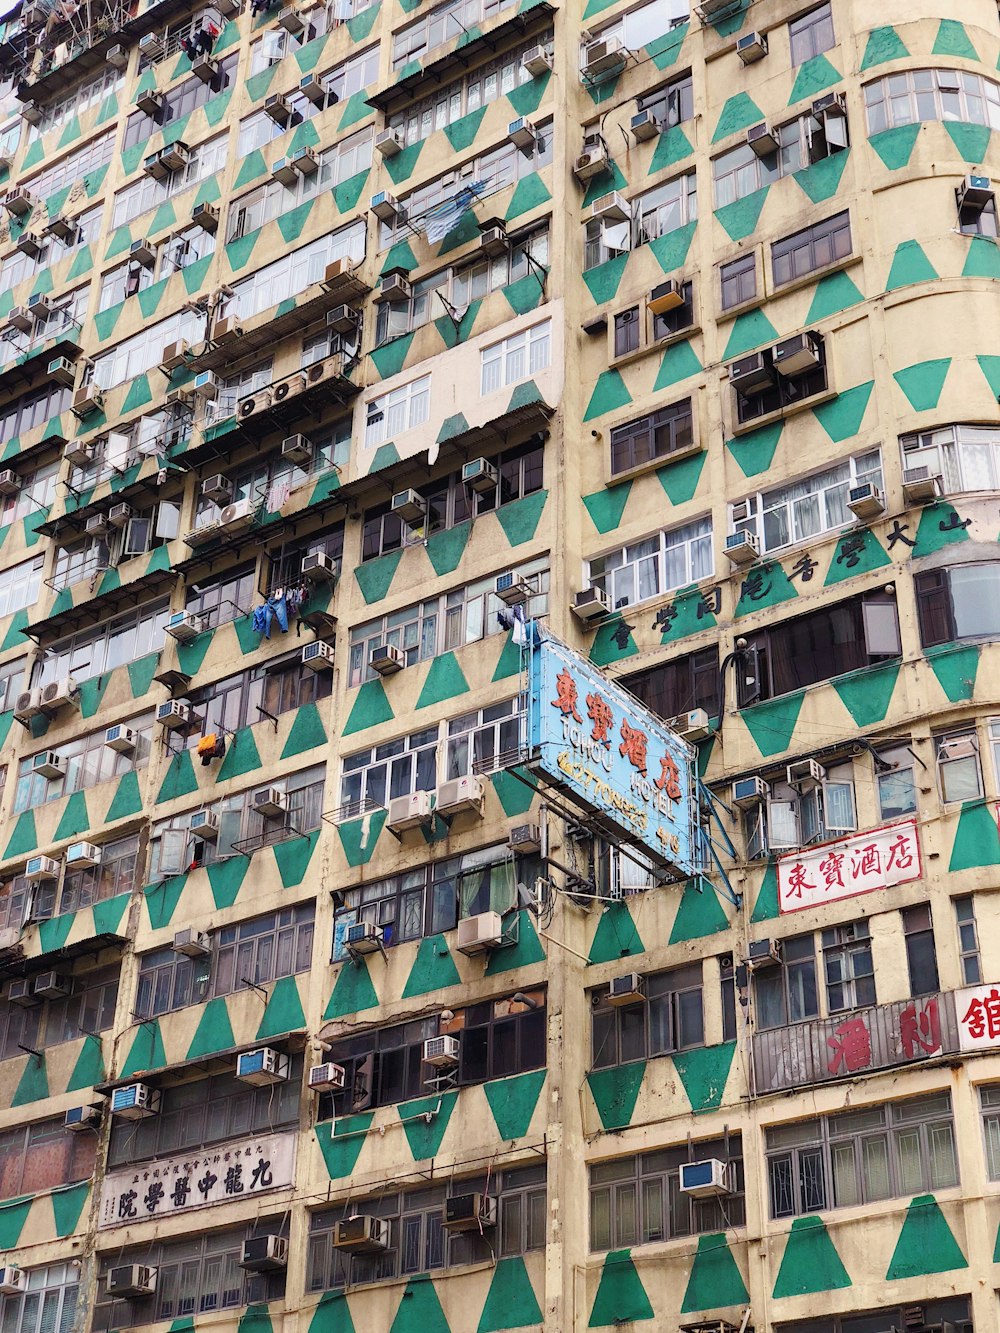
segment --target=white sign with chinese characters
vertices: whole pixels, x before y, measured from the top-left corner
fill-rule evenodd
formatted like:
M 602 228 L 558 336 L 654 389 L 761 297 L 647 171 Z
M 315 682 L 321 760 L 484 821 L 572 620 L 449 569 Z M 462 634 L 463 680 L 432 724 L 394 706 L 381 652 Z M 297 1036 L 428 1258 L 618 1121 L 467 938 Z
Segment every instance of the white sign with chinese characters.
M 1000 1047 L 1000 985 L 988 983 L 957 991 L 955 995 L 956 1016 L 958 1024 L 960 1050 L 964 1051 Z
M 777 862 L 779 911 L 783 913 L 798 911 L 918 879 L 922 873 L 919 841 L 916 822 L 909 820 L 852 837 L 807 848 L 780 857 Z
M 108 1228 L 168 1216 L 206 1206 L 242 1199 L 293 1185 L 296 1133 L 290 1132 L 242 1139 L 179 1157 L 145 1163 L 134 1168 L 115 1171 L 105 1175 L 99 1225 Z

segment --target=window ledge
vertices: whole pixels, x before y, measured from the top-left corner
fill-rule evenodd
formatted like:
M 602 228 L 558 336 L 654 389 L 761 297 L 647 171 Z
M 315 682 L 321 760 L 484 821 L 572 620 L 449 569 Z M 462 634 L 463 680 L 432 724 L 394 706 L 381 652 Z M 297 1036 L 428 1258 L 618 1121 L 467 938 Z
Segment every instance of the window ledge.
M 608 473 L 605 485 L 611 487 L 658 470 L 677 462 L 704 452 L 700 444 L 690 449 L 676 452 L 666 456 L 617 473 Z
M 768 299 L 772 300 L 790 293 L 812 286 L 821 279 L 834 273 L 861 266 L 861 256 L 855 252 L 844 258 L 815 269 L 807 274 L 780 285 L 773 286 Z
M 834 387 L 829 387 L 825 390 L 788 406 L 754 418 L 750 421 L 738 425 L 734 420 L 731 430 L 733 439 L 752 433 L 762 427 L 781 421 L 835 399 L 839 391 Z
M 703 331 L 700 322 L 695 321 L 684 329 L 655 340 L 649 340 L 637 349 L 617 357 L 611 357 L 608 363 L 610 367 L 618 368 L 630 365 L 641 360 L 645 357 L 661 351 L 667 347 L 687 340 Z

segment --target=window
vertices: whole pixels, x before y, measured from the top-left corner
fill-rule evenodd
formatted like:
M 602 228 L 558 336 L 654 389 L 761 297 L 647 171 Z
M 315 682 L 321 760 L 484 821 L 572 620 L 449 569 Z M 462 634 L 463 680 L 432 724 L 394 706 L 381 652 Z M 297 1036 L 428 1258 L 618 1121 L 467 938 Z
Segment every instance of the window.
M 686 399 L 662 408 L 650 414 L 614 428 L 610 440 L 612 474 L 618 474 L 692 450 L 695 445 L 692 399 Z
M 1000 637 L 1000 563 L 981 563 L 955 566 L 917 573 L 914 577 L 921 641 L 925 648 L 964 639 Z
M 369 401 L 366 408 L 365 441 L 366 447 L 379 444 L 401 433 L 424 423 L 429 415 L 431 376 L 425 375 L 393 389 Z
M 71 1182 L 86 1180 L 94 1171 L 96 1155 L 96 1135 L 67 1134 L 61 1115 L 53 1119 L 38 1120 L 26 1125 L 19 1125 L 0 1131 L 0 1198 L 7 1199 L 53 1189 Z
M 878 762 L 875 766 L 880 818 L 884 820 L 893 819 L 916 811 L 916 788 L 914 770 L 915 759 L 908 743 L 897 744 L 878 748 Z
M 394 35 L 392 67 L 395 71 L 410 61 L 425 58 L 426 54 L 446 42 L 467 32 L 470 28 L 494 17 L 510 4 L 512 0 L 447 0 L 424 17 Z
M 273 178 L 230 204 L 227 238 L 230 242 L 257 230 L 267 222 L 367 168 L 371 165 L 372 133 L 369 129 L 337 143 L 335 147 L 317 153 L 317 169 L 308 175 L 297 174 L 294 184 L 289 186 Z
M 100 388 L 109 389 L 157 366 L 162 359 L 163 349 L 169 343 L 184 339 L 193 344 L 200 342 L 204 335 L 204 316 L 199 312 L 192 313 L 182 311 L 156 324 L 145 326 L 141 331 L 95 359 L 92 380 Z
M 190 958 L 168 947 L 142 955 L 140 959 L 135 1013 L 137 1021 L 148 1019 L 203 1001 L 206 997 L 211 963 L 210 957 Z
M 16 696 L 21 690 L 26 664 L 26 659 L 22 658 L 0 664 L 0 714 L 13 708 Z
M 116 130 L 112 129 L 96 138 L 91 140 L 81 148 L 61 158 L 50 167 L 28 180 L 21 181 L 19 185 L 37 199 L 47 199 L 63 186 L 71 186 L 88 174 L 110 161 L 113 156 Z
M 986 1085 L 979 1088 L 979 1092 L 982 1112 L 985 1141 L 988 1178 L 992 1181 L 1000 1180 L 1000 1085 Z
M 959 1184 L 950 1093 L 944 1092 L 900 1102 L 849 1110 L 835 1115 L 765 1129 L 771 1216 L 777 1218 L 813 1213 L 836 1207 L 853 1206 L 896 1197 L 907 1197 Z
M 21 473 L 19 478 L 21 490 L 17 496 L 0 496 L 0 522 L 6 525 L 51 506 L 56 494 L 56 483 L 60 466 L 58 462 L 52 462 Z
M 232 285 L 236 296 L 222 307 L 220 314 L 248 319 L 305 290 L 309 286 L 322 280 L 327 266 L 338 259 L 347 257 L 356 262 L 364 257 L 365 225 L 363 219 L 313 241 L 258 270 L 248 278 Z
M 960 491 L 994 490 L 1000 487 L 1000 431 L 994 426 L 963 425 L 946 426 L 933 430 L 901 437 L 904 471 L 920 466 L 927 466 L 931 474 L 941 474 L 943 491 L 948 494 Z
M 859 920 L 849 924 L 828 929 L 822 931 L 822 945 L 827 997 L 827 1009 L 830 1014 L 876 1004 L 876 993 L 869 927 L 867 920 Z
M 592 991 L 591 1067 L 599 1069 L 704 1045 L 704 1031 L 702 984 L 702 966 L 700 962 L 684 967 L 648 975 L 644 979 L 645 998 L 634 1005 L 610 1004 L 607 987 Z
M 168 603 L 158 602 L 143 606 L 50 646 L 45 657 L 34 662 L 31 685 L 44 685 L 69 676 L 79 682 L 134 661 L 162 647 L 164 640 L 164 625 L 170 613 Z
M 108 1167 L 124 1166 L 193 1149 L 202 1149 L 241 1136 L 275 1132 L 283 1128 L 297 1126 L 302 1072 L 302 1056 L 293 1054 L 290 1058 L 290 1073 L 287 1081 L 263 1087 L 253 1087 L 239 1080 L 230 1072 L 176 1084 L 166 1084 L 161 1089 L 161 1107 L 158 1115 L 141 1121 L 128 1123 L 116 1118 L 112 1120 Z
M 720 977 L 721 1005 L 723 1021 L 723 1041 L 735 1041 L 737 1036 L 737 1021 L 736 1012 L 737 998 L 735 980 L 735 967 L 732 955 L 724 955 L 719 959 Z
M 814 937 L 810 934 L 786 939 L 781 940 L 780 962 L 755 967 L 753 974 L 753 995 L 757 1030 L 782 1027 L 818 1016 L 819 1010 Z
M 748 642 L 744 667 L 738 675 L 738 703 L 740 707 L 826 681 L 847 672 L 875 665 L 900 655 L 901 647 L 895 598 L 880 590 L 818 609 L 813 612 L 747 636 Z M 753 602 L 759 588 L 767 588 L 766 572 L 759 581 L 753 573 L 744 580 L 741 595 Z
M 794 281 L 846 258 L 851 254 L 852 246 L 849 211 L 845 211 L 776 242 L 771 246 L 772 271 L 774 286 L 778 287 Z
M 206 627 L 216 628 L 237 618 L 251 613 L 256 593 L 256 566 L 252 563 L 214 576 L 188 584 L 185 610 L 189 613 L 204 617 Z M 248 492 L 237 498 L 249 498 L 249 489 L 243 485 L 240 490 Z
M 939 786 L 942 800 L 946 803 L 980 799 L 983 795 L 983 783 L 978 738 L 972 728 L 951 731 L 934 737 Z
M 94 594 L 97 575 L 128 560 L 162 546 L 178 534 L 180 504 L 162 501 L 144 510 L 135 510 L 124 526 L 113 530 L 103 537 L 86 537 L 63 547 L 57 547 L 50 585 L 57 589 L 68 587 L 86 578 L 92 579 L 93 587 L 87 591 Z
M 481 396 L 519 383 L 546 368 L 550 365 L 551 322 L 545 321 L 481 350 Z
M 792 66 L 797 66 L 818 55 L 832 48 L 836 43 L 834 32 L 831 4 L 829 0 L 793 20 L 788 24 Z
M 639 111 L 649 111 L 654 115 L 662 130 L 672 128 L 692 118 L 694 114 L 693 83 L 692 76 L 689 71 L 664 86 L 651 92 L 641 94 L 637 99 Z M 624 15 L 626 22 L 630 16 Z
M 748 860 L 760 859 L 773 852 L 808 846 L 856 830 L 857 826 L 852 765 L 846 764 L 829 768 L 821 781 L 799 791 L 781 781 L 771 782 L 769 798 L 761 805 L 743 812 L 743 826 Z
M 235 415 L 239 400 L 270 385 L 273 375 L 273 357 L 267 357 L 222 378 L 215 398 L 204 405 L 203 425 L 227 419 Z M 252 499 L 257 503 L 265 500 L 273 463 L 265 457 L 259 459 L 245 471 L 241 470 L 233 479 L 234 499 Z M 216 502 L 198 494 L 195 511 L 196 527 L 217 522 L 221 507 Z
M 733 505 L 731 511 L 734 532 L 750 532 L 757 538 L 760 549 L 768 552 L 813 538 L 823 533 L 846 527 L 855 520 L 846 504 L 850 488 L 869 483 L 881 488 L 883 481 L 879 449 L 875 449 L 856 456 L 816 474 L 752 496 Z
M 588 562 L 586 580 L 606 594 L 612 607 L 619 608 L 631 605 L 712 576 L 714 569 L 711 517 L 648 538 Z
M 639 673 L 623 677 L 622 682 L 643 704 L 662 719 L 667 720 L 697 708 L 704 708 L 710 717 L 718 716 L 722 707 L 718 649 L 713 646 L 663 663 Z
M 688 20 L 690 7 L 688 0 L 651 0 L 627 11 L 606 27 L 600 29 L 599 38 L 604 40 L 610 37 L 619 37 L 627 50 L 636 51 Z
M 745 1220 L 742 1147 L 740 1134 L 732 1134 L 725 1138 L 674 1148 L 659 1149 L 618 1160 L 590 1165 L 589 1174 L 590 1250 L 597 1251 L 619 1249 L 742 1226 Z M 680 1173 L 683 1163 L 714 1158 L 729 1163 L 733 1189 L 723 1199 L 696 1199 L 680 1191 Z
M 696 173 L 692 171 L 660 185 L 631 201 L 632 217 L 624 221 L 608 222 L 599 218 L 588 221 L 585 231 L 585 269 L 590 269 L 622 253 L 661 237 L 696 219 L 697 215 Z
M 972 895 L 967 895 L 953 900 L 958 934 L 959 954 L 963 985 L 974 985 L 982 981 L 982 969 L 979 948 L 978 932 Z
M 29 895 L 22 876 L 12 882 L 10 907 L 20 903 L 15 919 L 8 919 L 6 924 L 20 926 L 29 899 L 32 919 L 45 920 L 55 915 L 71 912 L 133 889 L 139 876 L 138 834 L 100 844 L 101 860 L 97 867 L 68 868 L 63 864 L 61 881 L 48 881 L 32 887 Z
M 0 616 L 7 616 L 17 611 L 33 605 L 38 598 L 41 582 L 41 573 L 44 557 L 40 556 L 0 572 Z
M 244 1241 L 255 1235 L 280 1234 L 284 1226 L 279 1218 L 260 1218 L 255 1223 L 224 1231 L 210 1231 L 164 1241 L 153 1240 L 135 1252 L 116 1250 L 102 1264 L 94 1313 L 94 1328 L 101 1333 L 114 1329 L 245 1308 L 250 1303 L 281 1299 L 285 1290 L 285 1269 L 257 1274 L 239 1266 Z M 157 1268 L 156 1295 L 124 1301 L 107 1296 L 106 1275 L 112 1265 L 139 1263 Z
M 717 209 L 755 192 L 779 179 L 793 174 L 850 146 L 849 125 L 843 106 L 834 106 L 817 119 L 809 112 L 794 120 L 772 128 L 778 147 L 776 151 L 760 157 L 746 141 L 719 155 L 712 161 L 715 201 Z
M 760 388 L 744 389 L 738 384 L 733 385 L 736 425 L 742 426 L 766 416 L 793 408 L 804 401 L 826 392 L 829 387 L 825 339 L 819 333 L 811 332 L 803 336 L 811 349 L 813 356 L 808 369 L 796 374 L 782 374 L 774 367 L 773 349 L 765 349 L 762 354 L 767 370 L 768 381 Z
M 921 904 L 903 910 L 901 914 L 905 941 L 911 996 L 915 997 L 936 993 L 939 989 L 939 981 L 930 905 Z
M 911 69 L 885 76 L 865 86 L 864 91 L 869 135 L 903 125 L 928 121 L 956 121 L 989 126 L 993 130 L 1000 130 L 1000 83 L 970 71 L 939 69 Z
M 376 808 L 385 808 L 389 799 L 419 790 L 430 791 L 436 786 L 436 750 L 438 739 L 438 727 L 432 727 L 406 737 L 384 743 L 344 759 L 340 794 L 341 812 L 344 818 Z
M 982 236 L 994 238 L 998 238 L 998 223 L 996 197 L 992 192 L 984 204 L 969 200 L 965 200 L 958 204 L 959 231 L 964 235 Z
M 627 355 L 638 350 L 640 346 L 641 331 L 640 308 L 636 306 L 615 315 L 614 320 L 614 354 L 615 358 Z
M 21 1295 L 4 1297 L 0 1303 L 0 1318 L 7 1333 L 68 1333 L 75 1325 L 79 1290 L 80 1270 L 79 1263 L 69 1262 L 41 1268 L 34 1267 L 23 1270 L 27 1287 Z M 79 1138 L 90 1136 L 74 1135 Z
M 756 267 L 756 254 L 751 252 L 720 267 L 721 305 L 723 310 L 727 310 L 755 299 L 757 292 Z
M 364 1282 L 392 1279 L 401 1275 L 491 1259 L 495 1247 L 498 1257 L 519 1255 L 544 1248 L 546 1224 L 546 1169 L 543 1163 L 493 1172 L 480 1178 L 453 1180 L 450 1185 L 360 1199 L 312 1214 L 307 1265 L 307 1291 L 323 1291 Z M 489 1193 L 495 1200 L 497 1231 L 482 1236 L 478 1230 L 449 1235 L 441 1225 L 447 1196 L 473 1192 Z M 385 1218 L 391 1226 L 389 1251 L 373 1255 L 334 1250 L 331 1235 L 339 1220 L 357 1214 Z
M 523 748 L 524 704 L 522 699 L 516 698 L 492 705 L 449 721 L 446 757 L 446 776 L 448 781 L 471 773 L 484 774 L 508 767 L 521 757 Z
M 8 1001 L 0 1001 L 0 1060 L 21 1056 L 26 1048 L 45 1049 L 80 1038 L 84 1033 L 97 1034 L 111 1027 L 114 1020 L 118 992 L 119 968 L 117 964 L 91 973 L 71 976 L 72 994 L 62 999 L 48 1001 L 25 1008 Z
M 223 134 L 190 148 L 186 166 L 170 172 L 162 181 L 145 175 L 115 194 L 112 226 L 116 228 L 126 224 L 225 167 L 228 148 L 228 134 Z
M 946 1333 L 949 1322 L 957 1333 L 974 1333 L 970 1315 L 970 1301 L 968 1297 L 953 1297 L 945 1300 L 921 1301 L 916 1305 L 909 1304 L 905 1307 L 881 1305 L 877 1311 L 826 1316 L 815 1319 L 797 1319 L 794 1325 L 776 1325 L 781 1333 L 803 1333 L 870 1333 L 874 1330 L 905 1328 L 908 1313 L 918 1314 L 922 1321 L 922 1327 L 939 1328 Z
M 75 291 L 56 297 L 48 315 L 44 319 L 36 320 L 29 334 L 19 333 L 14 337 L 9 330 L 0 342 L 0 364 L 6 366 L 16 358 L 30 352 L 40 352 L 44 344 L 65 334 L 71 343 L 78 340 L 81 325 L 89 303 L 89 288 L 81 287 Z
M 218 69 L 215 77 L 206 82 L 195 74 L 163 93 L 162 107 L 151 116 L 142 110 L 133 111 L 127 118 L 123 146 L 124 150 L 144 142 L 166 125 L 186 117 L 231 85 L 238 66 L 239 54 L 235 53 L 217 60 Z
M 221 680 L 188 695 L 199 717 L 200 731 L 180 739 L 187 749 L 196 747 L 202 735 L 221 732 L 230 733 L 260 721 L 263 715 L 277 716 L 308 703 L 329 697 L 332 690 L 332 673 L 314 672 L 302 666 L 298 651 L 293 659 L 269 663 Z

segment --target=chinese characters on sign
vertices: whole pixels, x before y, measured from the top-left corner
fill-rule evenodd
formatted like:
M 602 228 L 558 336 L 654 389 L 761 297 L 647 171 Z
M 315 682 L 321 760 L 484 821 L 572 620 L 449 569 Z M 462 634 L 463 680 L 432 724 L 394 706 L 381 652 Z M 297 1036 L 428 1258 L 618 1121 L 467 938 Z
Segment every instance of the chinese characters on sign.
M 532 642 L 529 711 L 529 745 L 542 773 L 578 805 L 602 816 L 659 865 L 677 869 L 683 876 L 696 873 L 693 749 L 636 700 L 572 650 L 550 638 Z
M 195 1152 L 185 1157 L 169 1158 L 110 1173 L 105 1176 L 99 1226 L 108 1228 L 259 1194 L 293 1184 L 296 1134 L 286 1133 L 242 1140 Z
M 960 1047 L 964 1051 L 982 1049 L 1000 1046 L 1000 984 L 988 983 L 955 992 Z
M 777 861 L 779 908 L 782 913 L 800 910 L 918 879 L 922 872 L 916 821 L 907 821 L 835 842 L 826 843 L 782 856 Z

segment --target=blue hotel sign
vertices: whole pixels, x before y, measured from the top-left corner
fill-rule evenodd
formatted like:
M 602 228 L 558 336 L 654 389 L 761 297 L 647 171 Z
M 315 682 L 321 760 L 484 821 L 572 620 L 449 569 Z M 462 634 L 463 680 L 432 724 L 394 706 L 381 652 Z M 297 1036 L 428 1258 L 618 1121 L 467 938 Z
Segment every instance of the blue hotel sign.
M 695 826 L 696 807 L 694 750 L 622 688 L 609 681 L 599 670 L 557 640 L 529 634 L 528 742 L 534 767 L 576 804 L 597 816 L 626 842 L 634 844 L 655 863 L 685 877 L 697 874 Z

